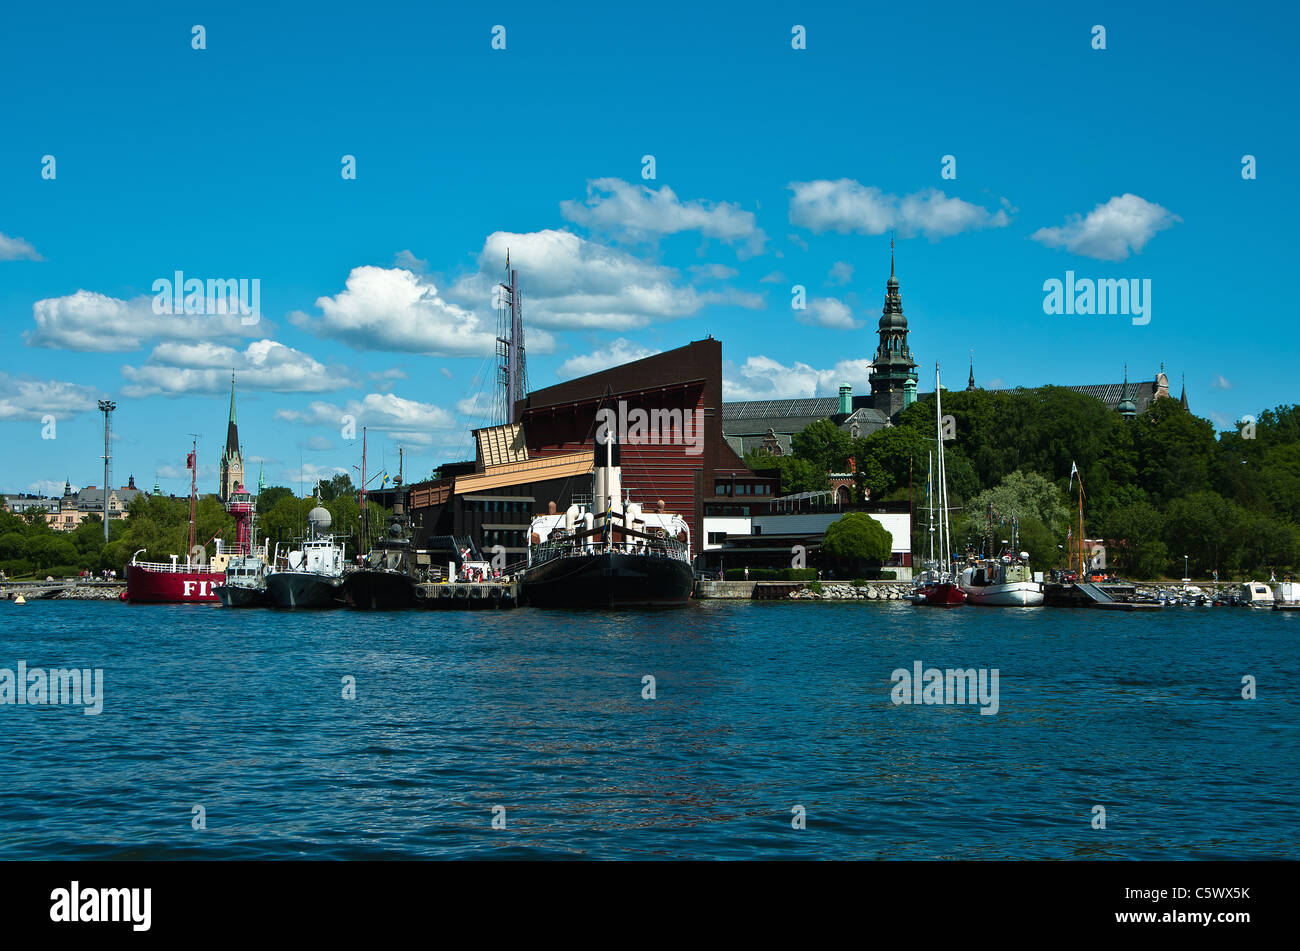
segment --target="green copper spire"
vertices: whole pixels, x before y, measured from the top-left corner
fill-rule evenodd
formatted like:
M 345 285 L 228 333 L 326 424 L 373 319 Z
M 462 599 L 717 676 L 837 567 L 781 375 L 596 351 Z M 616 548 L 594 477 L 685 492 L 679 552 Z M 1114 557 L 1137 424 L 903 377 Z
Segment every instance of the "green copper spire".
M 264 465 L 259 465 L 259 472 L 258 487 L 259 493 L 265 489 L 266 484 L 264 474 Z

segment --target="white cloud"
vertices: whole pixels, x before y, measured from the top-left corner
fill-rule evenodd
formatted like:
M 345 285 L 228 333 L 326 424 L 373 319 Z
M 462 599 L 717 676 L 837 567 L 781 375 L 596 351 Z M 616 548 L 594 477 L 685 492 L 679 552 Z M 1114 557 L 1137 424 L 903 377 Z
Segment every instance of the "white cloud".
M 490 326 L 473 310 L 463 308 L 443 299 L 433 281 L 404 268 L 360 267 L 352 268 L 342 292 L 332 297 L 324 295 L 315 301 L 323 316 L 315 317 L 299 312 L 289 315 L 292 323 L 321 337 L 337 339 L 358 350 L 389 351 L 451 356 L 484 355 L 493 353 L 495 335 Z
M 122 375 L 130 383 L 122 390 L 125 396 L 141 397 L 153 394 L 218 393 L 229 390 L 231 368 L 235 370 L 238 386 L 243 389 L 282 392 L 326 392 L 355 385 L 341 369 L 327 367 L 307 354 L 269 339 L 251 342 L 243 351 L 205 341 L 198 343 L 162 343 L 155 347 L 144 366 L 122 366 Z
M 791 182 L 788 188 L 794 193 L 790 203 L 790 222 L 818 233 L 828 231 L 877 235 L 894 228 L 904 235 L 921 235 L 934 240 L 955 235 L 964 231 L 1006 226 L 1011 221 L 1004 208 L 994 212 L 931 188 L 901 197 L 883 192 L 874 186 L 865 186 L 853 179 Z
M 239 315 L 190 316 L 154 314 L 152 296 L 139 296 L 128 301 L 85 290 L 78 290 L 75 294 L 39 300 L 32 306 L 36 329 L 22 333 L 29 346 L 88 352 L 124 352 L 138 350 L 148 341 L 155 338 L 167 340 L 205 340 L 249 336 L 266 330 L 266 325 L 243 325 Z
M 797 361 L 788 366 L 762 355 L 748 358 L 743 365 L 737 366 L 729 362 L 723 367 L 724 399 L 731 401 L 807 398 L 818 396 L 837 395 L 840 383 L 849 383 L 858 394 L 869 391 L 870 358 L 842 360 L 830 369 L 821 370 Z
M 408 378 L 407 372 L 402 367 L 393 367 L 385 370 L 368 373 L 368 379 L 377 382 L 385 382 L 395 380 L 404 380 Z
M 62 497 L 64 487 L 64 483 L 53 480 L 38 480 L 28 485 L 26 491 L 30 493 L 46 497 Z M 78 491 L 75 487 L 73 491 Z
M 852 280 L 854 269 L 852 265 L 846 262 L 838 261 L 832 265 L 828 275 L 828 281 L 833 284 L 840 285 L 847 284 Z
M 332 441 L 322 436 L 314 436 L 299 444 L 303 448 L 310 451 L 328 451 L 334 449 L 334 445 Z
M 44 260 L 31 244 L 22 238 L 10 237 L 0 231 L 0 261 L 28 260 L 39 261 Z
M 96 410 L 99 396 L 93 387 L 62 381 L 19 378 L 0 372 L 0 420 L 41 422 L 44 416 L 51 415 L 57 420 L 66 419 L 79 412 Z
M 479 391 L 470 397 L 462 399 L 457 402 L 457 411 L 463 416 L 475 419 L 480 419 L 491 415 L 495 408 L 495 396 L 483 391 Z
M 336 475 L 349 474 L 349 470 L 343 467 L 304 462 L 299 469 L 291 466 L 286 466 L 281 470 L 280 479 L 282 483 L 291 486 L 296 486 L 300 483 L 309 495 L 322 479 L 329 480 Z
M 795 312 L 796 319 L 801 323 L 833 329 L 855 329 L 862 325 L 854 318 L 848 305 L 836 298 L 813 298 L 808 301 L 806 309 Z
M 1231 388 L 1232 384 L 1222 375 L 1217 375 L 1211 383 L 1211 387 L 1216 389 L 1227 390 Z
M 532 352 L 546 352 L 554 347 L 554 340 L 537 328 L 623 330 L 645 326 L 653 322 L 690 316 L 712 303 L 759 309 L 765 305 L 760 295 L 731 291 L 700 291 L 693 287 L 676 283 L 678 272 L 565 231 L 545 230 L 522 234 L 497 231 L 487 238 L 478 259 L 480 271 L 459 280 L 449 295 L 462 302 L 480 302 L 489 307 L 508 248 L 512 265 L 521 273 L 527 349 Z
M 1072 253 L 1101 260 L 1118 261 L 1126 259 L 1130 253 L 1140 253 L 1149 240 L 1159 231 L 1183 220 L 1161 206 L 1130 193 L 1125 193 L 1097 206 L 1085 216 L 1070 215 L 1063 226 L 1040 228 L 1030 238 L 1049 247 L 1064 247 Z
M 367 394 L 362 401 L 352 400 L 341 406 L 323 401 L 313 401 L 305 411 L 283 409 L 275 411 L 274 418 L 281 421 L 310 425 L 332 426 L 342 428 L 345 416 L 353 417 L 358 434 L 363 426 L 379 430 L 417 433 L 457 428 L 454 415 L 439 407 L 399 397 L 391 394 Z
M 605 347 L 588 353 L 576 355 L 563 362 L 556 372 L 561 379 L 571 379 L 658 354 L 661 350 L 644 347 L 623 338 L 618 338 Z
M 760 283 L 784 283 L 787 279 L 785 275 L 779 271 L 773 271 L 760 279 Z
M 687 268 L 691 273 L 701 278 L 720 280 L 728 280 L 736 277 L 739 273 L 736 269 L 720 264 L 711 264 L 709 265 L 694 265 Z
M 409 250 L 402 250 L 395 255 L 394 262 L 399 268 L 407 269 L 419 274 L 425 274 L 428 270 L 428 261 L 417 257 Z
M 761 253 L 767 237 L 757 225 L 754 214 L 728 202 L 716 203 L 698 200 L 684 202 L 666 185 L 656 190 L 648 186 L 629 183 L 616 178 L 602 178 L 588 181 L 586 202 L 562 201 L 560 205 L 563 217 L 584 227 L 633 240 L 652 239 L 660 235 L 694 231 L 730 243 L 742 243 L 749 254 Z

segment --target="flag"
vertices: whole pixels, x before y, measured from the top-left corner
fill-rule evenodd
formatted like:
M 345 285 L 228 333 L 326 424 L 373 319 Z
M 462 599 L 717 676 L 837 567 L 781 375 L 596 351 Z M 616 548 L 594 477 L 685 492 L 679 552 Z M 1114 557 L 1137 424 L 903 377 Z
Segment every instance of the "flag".
M 1067 530 L 1067 543 L 1072 540 L 1072 525 Z
M 195 469 L 195 452 L 187 453 L 187 458 L 186 469 Z

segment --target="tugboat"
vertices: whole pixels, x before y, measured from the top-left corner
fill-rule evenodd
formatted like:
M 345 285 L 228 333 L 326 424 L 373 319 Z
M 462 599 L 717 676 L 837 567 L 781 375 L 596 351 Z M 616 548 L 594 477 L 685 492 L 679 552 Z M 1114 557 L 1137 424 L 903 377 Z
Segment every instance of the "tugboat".
M 253 548 L 254 499 L 243 485 L 236 485 L 227 508 L 237 521 L 237 540 L 233 549 L 226 549 L 218 540 L 218 555 L 214 562 L 225 557 L 225 581 L 214 590 L 224 607 L 253 607 L 267 605 L 266 578 L 268 567 L 265 545 L 260 549 Z
M 602 427 L 595 443 L 591 505 L 571 504 L 563 514 L 555 513 L 553 503 L 548 514 L 535 518 L 529 526 L 527 565 L 522 574 L 524 597 L 533 605 L 547 607 L 603 607 L 678 606 L 688 603 L 694 580 L 690 557 L 689 527 L 680 515 L 663 511 L 662 500 L 651 513 L 622 494 L 619 448 L 613 432 Z
M 417 576 L 413 561 L 409 522 L 405 514 L 401 469 L 399 462 L 399 473 L 394 485 L 398 490 L 385 537 L 377 541 L 359 567 L 349 572 L 344 587 L 346 600 L 354 608 L 376 610 L 415 608 Z M 368 517 L 363 493 L 361 509 L 364 538 Z
M 318 505 L 308 513 L 309 535 L 301 543 L 299 548 L 288 553 L 283 568 L 277 551 L 276 565 L 266 576 L 267 595 L 272 606 L 283 608 L 326 608 L 340 606 L 342 602 L 345 567 L 345 546 L 335 543 L 332 535 L 327 534 L 333 519 L 327 509 Z

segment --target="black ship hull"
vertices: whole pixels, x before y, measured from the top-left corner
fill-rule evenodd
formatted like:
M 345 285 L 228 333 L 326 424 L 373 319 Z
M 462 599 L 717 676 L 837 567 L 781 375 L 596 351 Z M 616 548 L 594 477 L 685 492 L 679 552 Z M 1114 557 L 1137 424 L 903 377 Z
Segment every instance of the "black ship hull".
M 224 607 L 260 607 L 269 605 L 269 598 L 265 588 L 257 588 L 226 585 L 222 585 L 215 588 L 214 590 Z
M 284 571 L 271 573 L 267 578 L 267 592 L 270 604 L 277 608 L 298 609 L 331 608 L 341 606 L 343 578 L 323 576 L 315 573 Z
M 415 580 L 404 573 L 393 571 L 368 569 L 362 568 L 349 573 L 344 588 L 347 602 L 355 608 L 369 610 L 390 610 L 416 607 Z
M 694 582 L 692 567 L 685 561 L 655 555 L 635 555 L 615 552 L 587 554 L 553 558 L 525 570 L 522 581 L 526 603 L 541 607 L 607 607 L 612 608 L 685 605 L 689 600 Z

